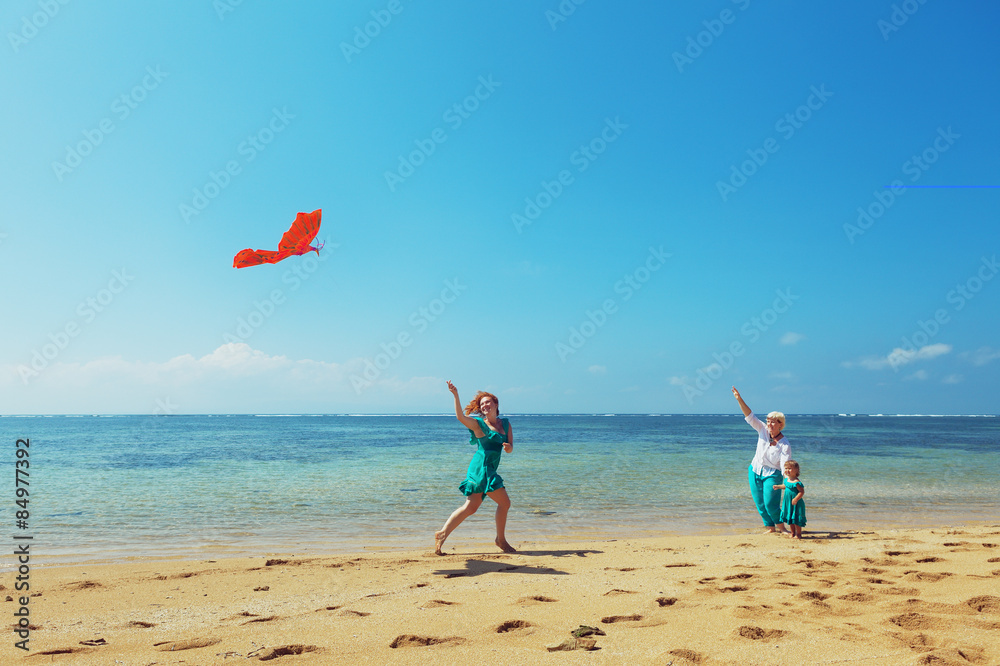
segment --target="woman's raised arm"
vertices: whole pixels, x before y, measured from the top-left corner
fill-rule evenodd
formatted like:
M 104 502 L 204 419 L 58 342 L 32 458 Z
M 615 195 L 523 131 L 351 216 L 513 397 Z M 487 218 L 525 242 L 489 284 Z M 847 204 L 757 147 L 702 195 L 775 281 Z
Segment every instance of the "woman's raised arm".
M 750 415 L 752 412 L 742 398 L 738 390 L 733 385 L 732 390 L 734 396 L 737 400 L 740 406 L 745 417 Z
M 456 417 L 464 426 L 473 431 L 476 436 L 480 438 L 486 436 L 479 424 L 476 420 L 465 415 L 461 404 L 457 389 L 450 380 L 446 382 L 449 390 L 453 394 L 455 403 Z

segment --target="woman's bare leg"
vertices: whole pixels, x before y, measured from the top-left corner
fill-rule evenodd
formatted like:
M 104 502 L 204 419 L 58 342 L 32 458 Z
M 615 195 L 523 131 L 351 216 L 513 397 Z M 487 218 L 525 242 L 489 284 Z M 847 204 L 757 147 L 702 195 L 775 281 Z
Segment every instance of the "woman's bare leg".
M 511 504 L 508 494 L 504 488 L 501 488 L 488 494 L 489 497 L 497 503 L 496 516 L 496 538 L 495 543 L 504 553 L 512 553 L 517 551 L 507 542 L 505 535 L 505 528 L 508 514 Z
M 442 548 L 446 539 L 451 533 L 459 525 L 468 517 L 472 515 L 477 511 L 483 500 L 481 494 L 474 494 L 467 497 L 465 503 L 453 512 L 446 522 L 441 530 L 435 533 L 435 553 L 438 555 L 443 555 Z

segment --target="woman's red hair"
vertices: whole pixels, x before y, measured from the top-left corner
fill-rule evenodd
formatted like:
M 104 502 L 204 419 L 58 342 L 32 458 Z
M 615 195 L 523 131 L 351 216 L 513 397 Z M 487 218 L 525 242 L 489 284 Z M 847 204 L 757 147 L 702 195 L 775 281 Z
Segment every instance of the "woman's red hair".
M 474 413 L 480 413 L 480 402 L 483 397 L 491 397 L 494 401 L 497 407 L 498 412 L 499 414 L 499 399 L 494 394 L 483 391 L 479 391 L 472 400 L 468 403 L 464 409 L 464 413 L 468 416 Z

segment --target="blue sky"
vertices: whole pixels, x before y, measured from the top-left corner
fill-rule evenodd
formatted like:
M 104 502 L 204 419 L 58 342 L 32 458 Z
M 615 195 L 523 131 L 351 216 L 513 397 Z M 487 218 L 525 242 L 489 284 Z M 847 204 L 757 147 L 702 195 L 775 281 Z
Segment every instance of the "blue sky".
M 451 403 L 443 382 L 451 378 L 467 398 L 480 387 L 497 393 L 506 412 L 737 412 L 729 387 L 735 383 L 754 410 L 833 413 L 995 413 L 1000 363 L 997 211 L 1000 207 L 1000 47 L 996 39 L 1000 10 L 993 3 L 766 3 L 750 0 L 683 3 L 530 2 L 439 7 L 409 0 L 341 3 L 204 0 L 165 4 L 12 1 L 0 11 L 0 83 L 8 102 L 0 107 L 0 269 L 4 286 L 0 335 L 0 414 L 103 413 L 345 413 L 448 412 Z M 236 271 L 231 258 L 244 247 L 274 249 L 297 212 L 323 208 L 323 253 Z

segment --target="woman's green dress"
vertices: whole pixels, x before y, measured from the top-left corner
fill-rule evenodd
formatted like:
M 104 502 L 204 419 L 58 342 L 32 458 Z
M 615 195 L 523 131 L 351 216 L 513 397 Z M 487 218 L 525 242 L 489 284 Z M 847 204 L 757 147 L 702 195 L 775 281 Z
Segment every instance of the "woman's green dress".
M 497 471 L 509 427 L 509 421 L 504 418 L 500 419 L 504 432 L 500 433 L 492 431 L 482 418 L 474 417 L 485 436 L 478 439 L 470 428 L 470 444 L 477 444 L 478 448 L 469 465 L 466 478 L 459 487 L 464 496 L 469 496 L 475 493 L 487 494 L 504 487 L 504 483 Z

